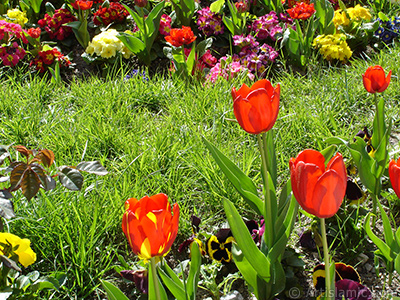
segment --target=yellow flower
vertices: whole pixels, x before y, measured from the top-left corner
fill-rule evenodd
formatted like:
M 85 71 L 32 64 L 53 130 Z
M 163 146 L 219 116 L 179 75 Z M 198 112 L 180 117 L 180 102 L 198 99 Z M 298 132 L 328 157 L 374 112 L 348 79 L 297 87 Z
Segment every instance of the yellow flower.
M 28 22 L 28 20 L 26 16 L 26 12 L 23 12 L 18 9 L 12 9 L 7 11 L 7 17 L 14 23 L 24 26 L 24 24 Z
M 346 36 L 343 34 L 335 34 L 333 35 L 320 35 L 315 38 L 313 42 L 313 47 L 317 48 L 322 56 L 327 60 L 339 60 L 343 62 L 347 61 L 351 56 L 352 52 L 348 45 L 346 41 Z
M 90 41 L 88 45 L 88 46 L 85 51 L 87 53 L 91 55 L 93 55 L 95 51 L 94 52 L 94 47 L 92 43 Z
M 4 255 L 8 255 L 10 258 L 10 251 L 6 251 L 7 245 L 10 244 L 15 254 L 18 255 L 19 261 L 24 267 L 26 267 L 32 264 L 36 261 L 36 253 L 31 249 L 30 244 L 31 243 L 29 239 L 22 239 L 15 235 L 14 234 L 2 232 L 0 235 L 0 252 Z
M 351 19 L 358 22 L 363 20 L 368 21 L 372 20 L 372 16 L 370 12 L 365 8 L 357 4 L 354 8 L 350 8 L 348 9 L 348 13 Z
M 124 58 L 129 58 L 132 53 L 125 47 L 121 40 L 118 39 L 117 34 L 118 36 L 118 31 L 114 29 L 109 29 L 95 36 L 92 41 L 89 45 L 86 51 L 88 54 L 97 53 L 95 54 L 104 58 L 109 58 L 115 56 L 117 52 L 122 54 Z M 93 46 L 93 51 L 92 49 Z
M 117 49 L 115 45 L 113 44 L 109 44 L 104 46 L 101 53 L 101 57 L 106 58 L 110 58 L 116 55 Z

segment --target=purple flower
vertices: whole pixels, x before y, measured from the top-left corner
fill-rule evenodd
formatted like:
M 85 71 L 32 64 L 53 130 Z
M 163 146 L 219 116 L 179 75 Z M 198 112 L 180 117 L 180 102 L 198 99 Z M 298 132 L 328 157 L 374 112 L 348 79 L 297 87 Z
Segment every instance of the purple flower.
M 346 279 L 342 279 L 344 280 L 340 280 L 335 283 L 336 291 L 336 295 L 335 300 L 343 300 L 341 299 L 350 300 L 372 300 L 372 295 L 369 289 L 359 283 L 352 280 Z

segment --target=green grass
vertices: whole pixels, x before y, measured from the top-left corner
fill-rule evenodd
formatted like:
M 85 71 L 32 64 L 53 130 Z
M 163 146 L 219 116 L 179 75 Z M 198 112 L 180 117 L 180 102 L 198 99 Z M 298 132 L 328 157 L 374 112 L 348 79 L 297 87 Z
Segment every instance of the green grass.
M 0 92 L 0 144 L 24 145 L 30 148 L 46 148 L 54 151 L 57 165 L 76 165 L 81 161 L 99 160 L 110 172 L 104 178 L 86 174 L 82 192 L 70 192 L 58 185 L 55 191 L 41 193 L 28 204 L 18 191 L 14 199 L 17 217 L 9 222 L 10 232 L 31 239 L 33 248 L 38 254 L 38 260 L 29 270 L 38 269 L 42 274 L 65 272 L 68 279 L 61 293 L 54 295 L 54 299 L 100 299 L 104 296 L 98 288 L 99 279 L 116 276 L 111 266 L 118 264 L 117 255 L 121 255 L 129 262 L 135 261 L 120 227 L 124 201 L 131 196 L 137 198 L 162 192 L 167 194 L 172 202 L 178 202 L 181 208 L 179 241 L 190 233 L 190 215 L 195 214 L 203 218 L 202 226 L 209 228 L 225 221 L 221 199 L 229 199 L 239 206 L 242 215 L 252 216 L 250 210 L 224 176 L 203 145 L 201 137 L 205 136 L 257 183 L 262 183 L 257 169 L 260 164 L 255 137 L 245 133 L 234 120 L 230 88 L 239 86 L 241 82 L 220 82 L 209 88 L 199 84 L 187 85 L 158 77 L 144 83 L 140 77 L 126 82 L 121 79 L 104 80 L 93 78 L 59 87 L 52 86 L 37 77 L 23 78 L 12 76 L 3 80 Z M 360 60 L 339 69 L 320 66 L 305 76 L 288 73 L 275 74 L 271 82 L 281 84 L 281 106 L 279 116 L 274 129 L 278 159 L 278 173 L 282 182 L 289 178 L 288 161 L 302 149 L 313 148 L 320 150 L 328 146 L 324 141 L 327 137 L 337 136 L 350 140 L 365 124 L 371 128 L 374 109 L 372 96 L 364 90 L 361 76 L 369 65 L 381 64 L 385 70 L 393 70 L 392 82 L 385 94 L 387 113 L 396 122 L 392 132 L 398 132 L 400 91 L 399 79 L 400 67 L 396 58 L 400 56 L 399 48 L 386 51 L 367 61 Z

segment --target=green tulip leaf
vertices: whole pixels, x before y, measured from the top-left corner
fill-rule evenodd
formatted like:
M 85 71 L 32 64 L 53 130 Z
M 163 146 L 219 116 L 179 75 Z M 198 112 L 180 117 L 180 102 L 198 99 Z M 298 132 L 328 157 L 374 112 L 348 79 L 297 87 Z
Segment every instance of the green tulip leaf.
M 377 201 L 378 206 L 381 214 L 383 225 L 385 242 L 392 250 L 396 250 L 397 249 L 393 249 L 395 240 L 391 225 L 390 221 L 387 214 L 383 208 L 379 201 Z
M 191 256 L 190 267 L 188 277 L 186 281 L 186 290 L 189 297 L 189 299 L 194 300 L 196 299 L 196 293 L 198 285 L 199 278 L 201 265 L 201 255 L 198 244 L 196 242 L 192 242 L 191 246 L 191 250 L 190 252 Z
M 129 300 L 129 298 L 124 295 L 120 289 L 109 282 L 104 280 L 100 280 L 101 283 L 106 293 L 109 300 Z
M 390 262 L 393 260 L 390 247 L 372 232 L 371 225 L 370 226 L 371 213 L 369 213 L 366 217 L 364 225 L 364 229 L 369 237 L 372 241 L 378 248 L 384 257 Z
M 186 300 L 186 296 L 182 281 L 179 284 L 170 277 L 160 268 L 159 267 L 158 272 L 158 273 L 163 282 L 168 289 L 177 300 Z
M 265 294 L 266 296 L 266 282 L 258 276 L 257 272 L 252 266 L 238 246 L 234 242 L 232 245 L 232 255 L 234 259 L 235 264 L 244 278 L 248 285 L 252 287 L 255 295 L 257 299 L 266 299 Z
M 400 274 L 400 253 L 398 254 L 397 255 L 395 259 L 394 264 L 395 270 L 398 271 L 396 272 Z
M 210 6 L 210 8 L 211 12 L 218 13 L 220 13 L 225 3 L 225 0 L 217 0 L 213 2 Z
M 263 215 L 263 211 L 264 207 L 263 202 L 257 195 L 257 189 L 251 179 L 247 176 L 232 162 L 225 156 L 213 145 L 203 137 L 203 141 L 213 157 L 223 172 L 234 186 L 239 193 L 246 201 L 255 211 L 258 215 Z
M 241 250 L 245 256 L 250 262 L 252 266 L 256 271 L 259 276 L 268 282 L 271 276 L 270 271 L 270 260 L 258 249 L 251 236 L 245 224 L 240 215 L 234 206 L 233 203 L 224 198 L 223 203 L 226 215 L 231 229 L 236 242 Z
M 156 292 L 155 287 L 153 283 L 154 282 L 156 281 L 157 286 L 158 284 L 160 295 L 160 299 L 157 300 L 168 300 L 168 298 L 165 290 L 157 275 L 157 271 L 154 275 L 153 269 L 151 266 L 151 264 L 156 262 L 152 259 L 153 261 L 150 262 L 148 270 L 148 283 L 149 281 L 148 288 L 148 299 L 157 299 L 156 296 Z M 153 276 L 156 276 L 155 281 L 153 280 Z

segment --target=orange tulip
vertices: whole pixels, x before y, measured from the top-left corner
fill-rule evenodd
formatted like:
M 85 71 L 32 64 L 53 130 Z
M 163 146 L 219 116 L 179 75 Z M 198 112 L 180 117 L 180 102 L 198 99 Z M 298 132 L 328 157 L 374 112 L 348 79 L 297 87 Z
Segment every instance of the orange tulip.
M 237 91 L 234 87 L 231 92 L 233 98 L 234 104 L 233 103 L 235 117 L 242 128 L 247 132 L 253 134 L 257 134 L 269 131 L 275 123 L 279 111 L 280 91 L 280 85 L 273 87 L 269 80 L 264 79 L 256 82 L 249 88 L 246 84 L 243 84 L 241 88 Z
M 400 198 L 400 157 L 397 161 L 393 160 L 390 161 L 388 171 L 389 169 L 389 176 L 392 187 L 398 197 Z
M 291 182 L 293 194 L 303 209 L 309 213 L 321 218 L 328 218 L 333 216 L 338 210 L 343 200 L 345 194 L 347 179 L 346 168 L 344 164 L 342 155 L 338 152 L 330 161 L 325 169 L 325 158 L 321 153 L 315 150 L 308 149 L 299 153 L 297 157 L 290 159 Z
M 366 90 L 370 93 L 380 93 L 384 91 L 385 91 L 389 84 L 391 79 L 391 75 L 392 71 L 391 70 L 385 78 L 385 73 L 382 67 L 380 66 L 370 66 L 363 75 L 363 83 Z
M 132 198 L 128 199 L 125 203 L 126 212 L 124 213 L 122 223 L 122 229 L 126 236 L 133 251 L 142 259 L 149 259 L 156 256 L 164 256 L 169 250 L 176 237 L 178 231 L 179 215 L 179 207 L 176 202 L 173 207 L 173 216 L 171 213 L 171 206 L 168 201 L 168 197 L 164 194 L 158 194 L 150 197 L 146 196 L 139 200 Z

